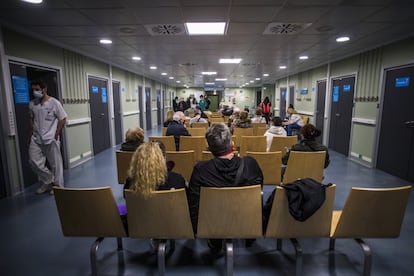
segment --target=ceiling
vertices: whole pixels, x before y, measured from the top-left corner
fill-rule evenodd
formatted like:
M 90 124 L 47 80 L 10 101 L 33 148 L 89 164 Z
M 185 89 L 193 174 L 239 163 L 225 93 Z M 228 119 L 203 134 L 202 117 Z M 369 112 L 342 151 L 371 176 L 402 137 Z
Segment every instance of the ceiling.
M 3 25 L 54 44 L 168 84 L 174 86 L 203 87 L 206 82 L 214 82 L 216 87 L 238 87 L 246 83 L 255 87 L 273 83 L 284 76 L 303 71 L 414 35 L 414 1 L 409 0 L 227 0 L 46 0 L 40 5 L 34 5 L 15 0 L 0 0 L 0 21 Z M 188 36 L 184 26 L 184 22 L 208 22 L 216 22 L 223 21 L 228 23 L 225 36 Z M 219 58 L 242 58 L 241 64 L 218 64 Z M 338 44 L 334 39 L 345 34 L 350 37 L 350 41 Z M 103 45 L 98 42 L 102 38 L 108 38 L 114 42 L 110 45 Z M 153 35 L 154 25 L 157 31 L 167 29 L 170 34 Z M 203 76 L 202 71 L 217 71 L 217 76 Z M 299 60 L 300 55 L 308 55 L 308 60 Z M 281 30 L 294 31 L 290 33 L 277 34 Z M 215 78 L 226 78 L 228 81 L 215 81 Z M 133 56 L 141 57 L 140 61 L 131 60 Z M 156 70 L 149 69 L 150 66 L 157 66 Z M 279 69 L 282 64 L 287 69 Z M 163 71 L 169 75 L 162 76 Z M 270 76 L 264 77 L 265 72 Z

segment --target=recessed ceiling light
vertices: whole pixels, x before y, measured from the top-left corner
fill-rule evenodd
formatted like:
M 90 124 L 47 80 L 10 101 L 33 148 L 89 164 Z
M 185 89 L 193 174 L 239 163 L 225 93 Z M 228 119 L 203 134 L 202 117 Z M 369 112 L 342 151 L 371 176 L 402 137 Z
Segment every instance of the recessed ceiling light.
M 240 58 L 221 58 L 220 60 L 219 58 L 219 63 L 223 63 L 236 64 L 240 63 L 242 59 Z
M 215 81 L 227 81 L 227 78 L 216 78 Z
M 108 39 L 101 39 L 99 42 L 102 44 L 112 44 L 112 40 Z
M 268 77 L 270 75 L 268 73 L 264 73 L 263 75 L 264 77 Z
M 141 60 L 141 57 L 136 56 L 132 57 L 133 60 L 137 60 L 137 61 Z
M 180 83 L 182 81 L 177 80 L 176 83 Z
M 260 80 L 260 78 L 255 78 L 255 80 Z
M 302 60 L 306 60 L 310 57 L 306 56 L 300 56 L 299 59 Z
M 206 72 L 202 72 L 202 75 L 216 75 L 217 73 L 218 72 L 214 72 L 210 71 L 211 72 L 207 71 Z
M 350 40 L 350 37 L 346 36 L 342 36 L 344 37 L 340 37 L 336 38 L 336 41 L 339 42 L 345 42 Z
M 254 83 L 254 81 L 252 80 L 250 80 L 250 83 Z
M 168 74 L 166 72 L 162 72 L 161 75 L 166 76 Z
M 21 1 L 33 4 L 39 4 L 43 2 L 43 0 L 23 0 Z
M 168 78 L 171 79 L 171 80 L 175 78 L 171 76 Z
M 191 23 L 185 23 L 185 25 L 190 36 L 191 35 L 224 35 L 225 31 L 226 23 L 224 22 L 199 22 L 193 23 L 195 22 Z
M 205 85 L 215 85 L 215 83 L 213 82 L 206 82 Z
M 263 90 L 266 90 L 268 88 L 264 87 L 263 86 Z
M 278 69 L 286 69 L 288 67 L 283 65 L 278 67 L 280 68 Z
M 151 71 L 152 70 L 156 70 L 158 68 L 155 66 L 150 66 Z

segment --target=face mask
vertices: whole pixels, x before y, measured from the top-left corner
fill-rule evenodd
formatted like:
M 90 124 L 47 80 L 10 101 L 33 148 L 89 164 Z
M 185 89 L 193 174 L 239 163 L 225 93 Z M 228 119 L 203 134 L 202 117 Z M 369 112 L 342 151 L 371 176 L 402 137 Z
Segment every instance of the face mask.
M 37 90 L 33 91 L 33 94 L 35 98 L 39 98 L 39 99 L 43 97 L 43 93 L 40 91 L 35 91 Z

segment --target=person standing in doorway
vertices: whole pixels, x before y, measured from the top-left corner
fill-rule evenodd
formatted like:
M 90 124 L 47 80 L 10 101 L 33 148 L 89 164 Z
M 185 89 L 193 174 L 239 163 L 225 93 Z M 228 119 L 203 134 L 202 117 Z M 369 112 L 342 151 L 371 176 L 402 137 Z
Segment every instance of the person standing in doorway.
M 33 170 L 38 176 L 41 186 L 37 189 L 36 193 L 41 194 L 51 190 L 54 185 L 64 187 L 63 168 L 63 164 L 60 149 L 60 143 L 59 139 L 61 131 L 65 124 L 67 115 L 59 101 L 47 94 L 47 85 L 41 80 L 31 82 L 31 88 L 33 92 L 34 99 L 29 103 L 30 117 L 30 128 L 29 163 Z
M 206 110 L 206 106 L 207 104 L 205 100 L 203 95 L 200 95 L 199 107 L 202 112 L 205 110 Z
M 266 96 L 263 102 L 260 105 L 261 110 L 262 108 L 263 117 L 265 117 L 267 125 L 268 124 L 269 124 L 271 109 L 271 103 L 269 99 L 270 98 Z

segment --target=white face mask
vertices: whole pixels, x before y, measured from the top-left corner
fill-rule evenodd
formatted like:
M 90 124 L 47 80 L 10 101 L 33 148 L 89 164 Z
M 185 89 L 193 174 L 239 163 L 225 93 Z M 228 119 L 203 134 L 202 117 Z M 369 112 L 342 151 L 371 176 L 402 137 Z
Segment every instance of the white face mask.
M 39 99 L 43 97 L 43 95 L 42 91 L 38 91 L 34 90 L 33 93 L 33 94 L 35 98 L 39 98 Z

